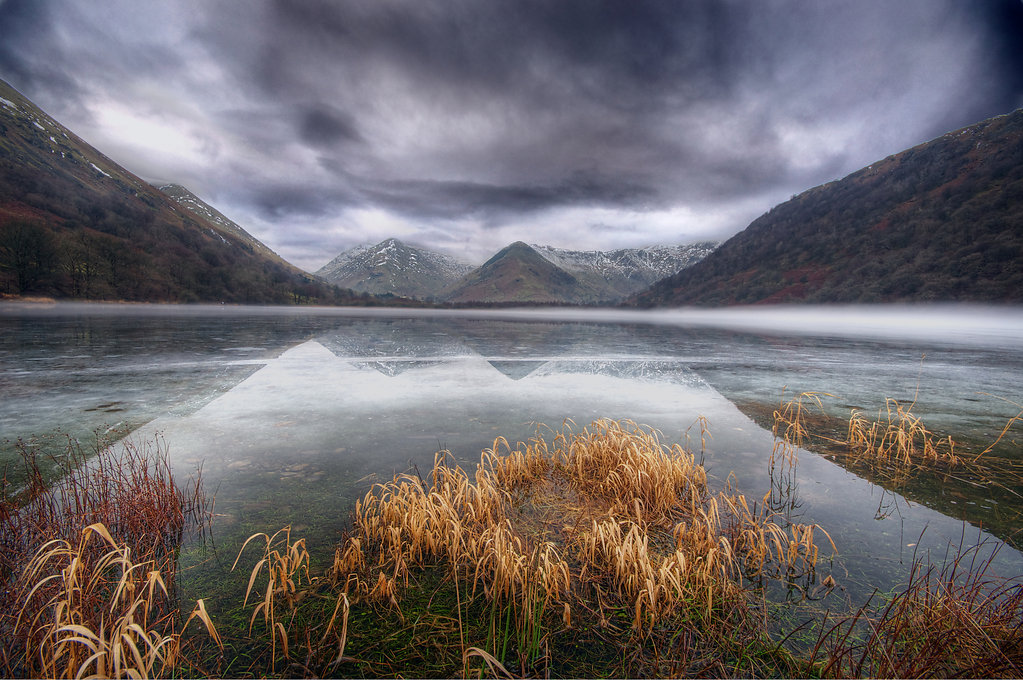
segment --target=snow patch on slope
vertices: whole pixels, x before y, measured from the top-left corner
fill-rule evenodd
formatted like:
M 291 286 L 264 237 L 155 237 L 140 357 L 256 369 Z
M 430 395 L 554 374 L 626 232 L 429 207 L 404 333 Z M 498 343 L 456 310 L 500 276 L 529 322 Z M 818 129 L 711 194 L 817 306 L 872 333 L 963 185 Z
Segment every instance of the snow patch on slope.
M 700 242 L 691 244 L 675 245 L 659 245 L 641 248 L 606 251 L 575 251 L 540 245 L 530 245 L 547 260 L 567 271 L 595 273 L 609 281 L 616 278 L 639 279 L 649 283 L 672 275 L 704 258 L 718 246 L 717 242 Z

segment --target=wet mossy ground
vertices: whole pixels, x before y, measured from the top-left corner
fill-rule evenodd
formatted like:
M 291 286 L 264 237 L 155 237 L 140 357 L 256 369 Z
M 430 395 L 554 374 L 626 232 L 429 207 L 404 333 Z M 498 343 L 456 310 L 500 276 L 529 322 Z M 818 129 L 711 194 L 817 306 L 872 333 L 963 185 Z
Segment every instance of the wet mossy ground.
M 181 670 L 184 675 L 209 674 L 230 677 L 414 677 L 435 678 L 495 675 L 478 656 L 464 661 L 463 651 L 476 647 L 491 652 L 516 677 L 631 677 L 681 675 L 709 677 L 786 677 L 804 673 L 797 659 L 766 635 L 715 641 L 713 654 L 708 646 L 701 654 L 693 655 L 694 640 L 680 637 L 669 619 L 640 637 L 631 632 L 632 614 L 623 608 L 574 612 L 571 627 L 556 615 L 545 615 L 540 653 L 524 665 L 514 630 L 507 625 L 506 609 L 489 603 L 482 595 L 466 592 L 467 584 L 461 582 L 457 590 L 447 568 L 437 565 L 419 569 L 407 588 L 402 589 L 400 608 L 363 601 L 352 602 L 343 656 L 338 657 L 337 638 L 321 639 L 336 605 L 336 592 L 328 587 L 314 587 L 287 619 L 293 643 L 288 659 L 272 659 L 266 626 L 259 618 L 248 633 L 252 607 L 235 606 L 216 615 L 218 629 L 226 644 L 223 652 L 206 642 L 199 666 Z

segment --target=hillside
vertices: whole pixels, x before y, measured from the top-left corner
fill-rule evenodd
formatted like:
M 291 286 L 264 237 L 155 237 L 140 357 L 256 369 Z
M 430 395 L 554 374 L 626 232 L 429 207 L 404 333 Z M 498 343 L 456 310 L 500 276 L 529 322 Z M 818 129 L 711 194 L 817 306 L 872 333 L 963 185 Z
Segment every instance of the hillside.
M 660 282 L 630 300 L 637 305 L 722 305 L 797 302 L 829 303 L 923 301 L 1023 302 L 1023 109 L 951 133 L 880 161 L 839 180 L 804 192 L 763 215 L 696 265 Z
M 278 258 L 263 245 L 236 227 L 181 208 L 172 199 L 121 167 L 69 131 L 4 82 L 0 80 L 0 293 L 12 295 L 47 295 L 61 298 L 175 302 L 218 301 L 240 303 L 364 303 L 365 298 L 327 285 Z
M 317 271 L 316 275 L 336 285 L 358 291 L 376 294 L 389 294 L 424 299 L 436 297 L 441 290 L 452 285 L 474 268 L 470 265 L 442 254 L 423 248 L 410 246 L 392 238 L 372 246 L 359 246 L 341 253 L 326 265 Z
M 599 300 L 603 291 L 594 288 L 546 259 L 530 246 L 520 241 L 507 246 L 478 268 L 466 275 L 463 279 L 443 293 L 444 300 L 456 303 L 574 303 Z

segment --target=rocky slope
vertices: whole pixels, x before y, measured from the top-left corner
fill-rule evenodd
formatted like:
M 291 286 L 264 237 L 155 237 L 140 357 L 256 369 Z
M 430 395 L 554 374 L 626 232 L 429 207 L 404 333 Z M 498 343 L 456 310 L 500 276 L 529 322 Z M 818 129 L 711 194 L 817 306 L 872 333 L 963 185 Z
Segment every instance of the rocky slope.
M 532 248 L 554 264 L 597 287 L 606 287 L 605 299 L 621 298 L 643 290 L 659 280 L 677 273 L 703 259 L 717 247 L 717 242 L 708 241 L 681 245 L 665 245 L 608 251 L 574 251 L 533 244 Z
M 180 206 L 203 219 L 235 235 L 254 249 L 274 258 L 280 259 L 279 255 L 215 208 L 199 198 L 185 187 L 177 184 L 169 184 L 158 187 L 160 191 L 169 196 Z

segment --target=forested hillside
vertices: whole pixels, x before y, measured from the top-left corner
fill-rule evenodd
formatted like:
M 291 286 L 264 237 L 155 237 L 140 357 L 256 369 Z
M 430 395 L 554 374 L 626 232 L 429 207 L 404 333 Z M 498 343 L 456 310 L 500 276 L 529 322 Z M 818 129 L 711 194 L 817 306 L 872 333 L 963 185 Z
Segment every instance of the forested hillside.
M 792 302 L 846 302 L 945 301 L 1023 302 L 1023 109 L 957 131 L 889 157 L 839 180 L 804 192 L 763 215 L 696 265 L 660 282 L 631 300 L 639 305 L 723 305 Z

